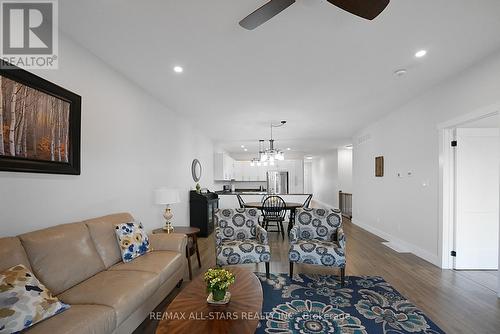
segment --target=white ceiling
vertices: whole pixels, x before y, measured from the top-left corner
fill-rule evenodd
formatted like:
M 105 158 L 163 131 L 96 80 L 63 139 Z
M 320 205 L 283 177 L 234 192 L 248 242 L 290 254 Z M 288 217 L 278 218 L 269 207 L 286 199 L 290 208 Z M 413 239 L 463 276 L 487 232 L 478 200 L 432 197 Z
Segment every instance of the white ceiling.
M 245 30 L 238 25 L 238 21 L 267 1 L 263 0 L 184 0 L 180 1 L 150 0 L 65 0 L 60 2 L 60 27 L 72 38 L 157 97 L 173 110 L 190 118 L 223 148 L 234 153 L 241 152 L 240 144 L 246 144 L 255 155 L 258 138 L 269 138 L 269 122 L 288 119 L 288 126 L 276 130 L 275 134 L 279 148 L 291 147 L 296 154 L 310 154 L 347 144 L 353 133 L 449 76 L 477 62 L 500 48 L 500 0 L 392 0 L 387 9 L 375 21 L 366 21 L 345 12 L 322 0 L 301 0 L 253 32 Z M 406 76 L 397 79 L 392 73 L 399 68 L 409 69 Z M 421 48 L 428 50 L 428 56 L 417 60 L 413 54 Z M 181 75 L 172 72 L 173 65 L 181 65 L 186 70 Z

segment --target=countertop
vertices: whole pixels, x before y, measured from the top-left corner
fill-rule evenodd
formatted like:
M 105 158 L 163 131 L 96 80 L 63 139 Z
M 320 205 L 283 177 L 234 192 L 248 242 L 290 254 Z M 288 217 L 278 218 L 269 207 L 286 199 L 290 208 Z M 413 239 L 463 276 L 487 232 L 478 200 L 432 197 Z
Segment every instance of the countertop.
M 237 191 L 233 192 L 229 191 L 215 191 L 216 194 L 221 195 L 274 195 L 272 194 L 268 194 L 267 192 L 251 191 Z M 288 195 L 303 195 L 307 196 L 311 194 L 303 193 L 290 193 L 288 194 L 274 194 L 277 195 L 281 196 Z
M 264 195 L 268 193 L 265 191 L 246 191 L 244 190 L 242 191 L 237 190 L 233 192 L 229 191 L 215 191 L 216 194 L 221 195 L 260 195 Z

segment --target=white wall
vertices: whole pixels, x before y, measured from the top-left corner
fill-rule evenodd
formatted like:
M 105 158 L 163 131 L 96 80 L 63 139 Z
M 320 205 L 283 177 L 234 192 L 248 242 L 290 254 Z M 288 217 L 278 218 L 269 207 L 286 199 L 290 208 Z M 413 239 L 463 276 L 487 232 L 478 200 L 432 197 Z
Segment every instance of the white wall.
M 57 224 L 75 221 L 120 211 L 129 211 L 149 229 L 162 226 L 161 209 L 153 203 L 153 190 L 161 185 L 180 188 L 182 203 L 174 205 L 175 225 L 189 225 L 188 190 L 194 186 L 190 171 L 192 159 L 197 157 L 203 165 L 202 187 L 213 187 L 213 144 L 186 121 L 179 117 L 141 89 L 107 66 L 97 58 L 61 35 L 60 46 L 59 70 L 38 71 L 37 74 L 82 96 L 82 174 L 78 176 L 33 174 L 0 172 L 0 236 L 13 235 Z M 131 59 L 131 66 L 136 66 L 135 62 Z
M 352 161 L 353 153 L 352 149 L 338 149 L 338 189 L 346 193 L 352 193 Z
M 438 246 L 440 230 L 438 216 L 438 174 L 439 170 L 438 151 L 438 135 L 437 124 L 495 103 L 500 102 L 500 54 L 496 54 L 476 66 L 454 76 L 405 105 L 395 110 L 379 121 L 368 126 L 358 133 L 354 138 L 353 175 L 353 210 L 354 222 L 388 240 L 395 243 L 436 264 L 440 264 L 440 251 Z M 374 178 L 374 158 L 380 155 L 385 156 L 385 176 L 381 178 Z M 401 173 L 402 177 L 398 177 L 396 173 Z M 411 171 L 411 178 L 406 174 Z
M 312 161 L 308 160 L 307 160 L 305 161 L 304 162 L 304 193 L 309 193 L 309 194 L 313 193 L 312 184 Z
M 313 200 L 322 205 L 338 208 L 338 194 L 339 188 L 338 165 L 338 159 L 337 150 L 333 150 L 316 157 L 312 161 L 312 169 L 311 173 L 312 179 L 312 186 Z

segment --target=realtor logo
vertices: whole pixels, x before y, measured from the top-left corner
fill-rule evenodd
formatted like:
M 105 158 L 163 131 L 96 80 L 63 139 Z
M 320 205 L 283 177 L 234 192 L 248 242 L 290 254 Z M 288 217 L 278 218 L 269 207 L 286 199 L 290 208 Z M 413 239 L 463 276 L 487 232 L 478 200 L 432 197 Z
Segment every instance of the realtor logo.
M 2 60 L 16 66 L 29 69 L 53 69 L 57 68 L 58 35 L 58 22 L 57 0 L 33 1 L 23 1 L 1 0 L 1 17 L 2 21 L 1 28 L 1 54 Z M 2 68 L 8 68 L 5 63 L 2 63 Z

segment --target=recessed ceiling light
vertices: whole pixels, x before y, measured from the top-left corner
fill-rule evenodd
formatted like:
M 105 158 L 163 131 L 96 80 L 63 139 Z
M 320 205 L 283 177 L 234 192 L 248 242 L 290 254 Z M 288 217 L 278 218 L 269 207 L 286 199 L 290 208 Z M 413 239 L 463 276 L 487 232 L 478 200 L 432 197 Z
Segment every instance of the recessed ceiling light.
M 399 77 L 403 76 L 407 74 L 407 70 L 405 69 L 399 69 L 395 71 L 394 70 L 394 75 L 398 77 Z
M 241 145 L 241 148 L 245 148 L 245 145 Z
M 419 51 L 415 53 L 415 57 L 420 58 L 424 57 L 427 53 L 427 51 L 425 50 L 419 50 Z
M 244 150 L 245 152 L 249 150 L 247 149 L 246 147 Z
M 183 72 L 183 68 L 180 66 L 176 66 L 173 68 L 174 72 L 178 73 L 182 73 Z
M 311 160 L 314 158 L 311 156 L 307 156 L 306 158 L 307 160 Z
M 288 151 L 292 150 L 290 149 L 292 148 L 287 148 Z

